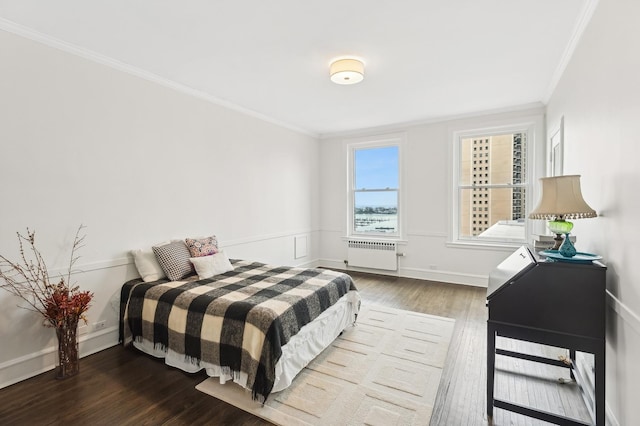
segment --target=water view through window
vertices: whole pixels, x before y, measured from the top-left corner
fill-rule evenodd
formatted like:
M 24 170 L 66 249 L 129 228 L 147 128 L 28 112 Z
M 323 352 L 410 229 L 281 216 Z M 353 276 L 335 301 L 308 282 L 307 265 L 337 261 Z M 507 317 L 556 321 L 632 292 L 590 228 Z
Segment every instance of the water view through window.
M 354 233 L 398 234 L 398 202 L 399 180 L 399 146 L 386 146 L 382 147 L 355 150 L 354 157 Z

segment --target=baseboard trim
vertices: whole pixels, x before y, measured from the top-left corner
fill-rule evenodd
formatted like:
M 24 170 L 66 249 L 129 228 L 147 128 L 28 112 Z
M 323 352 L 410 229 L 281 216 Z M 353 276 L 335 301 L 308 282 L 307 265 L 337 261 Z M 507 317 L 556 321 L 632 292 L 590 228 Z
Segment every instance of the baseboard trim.
M 300 263 L 295 264 L 294 266 L 298 268 L 316 268 L 321 266 L 319 261 L 320 260 L 317 259 L 313 260 L 306 260 Z
M 56 356 L 57 348 L 54 340 L 54 345 L 49 346 L 39 351 L 4 362 L 0 366 L 0 389 L 30 378 L 54 369 L 56 365 Z M 114 346 L 118 344 L 118 327 L 116 326 L 95 332 L 83 335 L 79 337 L 79 349 L 81 358 L 101 351 Z
M 437 270 L 430 270 L 418 268 L 400 268 L 396 271 L 390 271 L 367 268 L 353 267 L 346 266 L 343 261 L 331 259 L 318 259 L 318 265 L 323 267 L 332 268 L 349 271 L 353 271 L 392 276 L 442 282 L 487 288 L 488 276 L 461 273 L 449 271 Z
M 448 271 L 434 270 L 427 270 L 419 268 L 401 268 L 400 270 L 403 277 L 450 283 L 464 285 L 487 288 L 488 277 L 480 275 L 461 273 Z

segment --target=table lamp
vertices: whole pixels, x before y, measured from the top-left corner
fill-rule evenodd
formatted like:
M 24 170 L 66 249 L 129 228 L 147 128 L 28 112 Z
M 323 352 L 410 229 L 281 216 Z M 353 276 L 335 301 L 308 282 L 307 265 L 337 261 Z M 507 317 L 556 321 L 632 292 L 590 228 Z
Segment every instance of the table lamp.
M 573 227 L 573 223 L 566 220 L 568 219 L 591 218 L 597 216 L 596 212 L 585 202 L 581 193 L 580 182 L 580 175 L 559 176 L 540 178 L 541 186 L 541 196 L 538 206 L 529 214 L 529 218 L 549 220 L 547 228 L 557 236 L 554 238 L 555 244 L 552 250 L 558 250 L 563 257 L 573 257 L 577 253 L 569 238 L 569 234 Z M 564 241 L 561 234 L 565 235 Z

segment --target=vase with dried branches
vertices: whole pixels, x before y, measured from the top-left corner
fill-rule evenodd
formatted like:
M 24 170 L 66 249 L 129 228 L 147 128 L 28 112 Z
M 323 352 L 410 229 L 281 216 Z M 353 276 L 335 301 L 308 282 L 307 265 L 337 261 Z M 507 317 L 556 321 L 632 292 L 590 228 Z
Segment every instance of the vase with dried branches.
M 79 286 L 70 284 L 74 266 L 79 258 L 77 251 L 84 246 L 85 235 L 83 233 L 84 226 L 80 225 L 76 233 L 72 247 L 69 264 L 66 276 L 51 277 L 41 252 L 36 248 L 35 237 L 35 231 L 27 230 L 26 236 L 17 232 L 20 257 L 18 261 L 13 261 L 0 254 L 0 287 L 23 300 L 27 305 L 22 307 L 40 313 L 45 319 L 45 325 L 55 327 L 58 343 L 58 366 L 56 372 L 56 378 L 63 379 L 79 373 L 79 358 L 77 334 L 78 323 L 81 319 L 87 322 L 85 314 L 93 297 L 93 293 L 80 290 Z

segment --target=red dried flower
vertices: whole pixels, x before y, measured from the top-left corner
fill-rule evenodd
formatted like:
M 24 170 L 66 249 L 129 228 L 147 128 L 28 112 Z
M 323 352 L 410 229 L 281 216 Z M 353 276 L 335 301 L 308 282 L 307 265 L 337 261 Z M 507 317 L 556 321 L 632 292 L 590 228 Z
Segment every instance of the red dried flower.
M 54 287 L 54 291 L 44 298 L 45 318 L 54 326 L 60 326 L 64 323 L 76 323 L 82 318 L 86 324 L 86 319 L 83 314 L 89 309 L 93 294 L 88 291 L 81 291 L 77 288 L 70 290 L 63 279 Z

